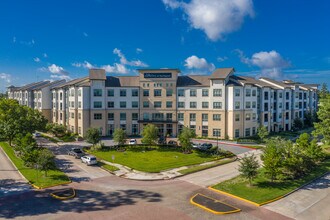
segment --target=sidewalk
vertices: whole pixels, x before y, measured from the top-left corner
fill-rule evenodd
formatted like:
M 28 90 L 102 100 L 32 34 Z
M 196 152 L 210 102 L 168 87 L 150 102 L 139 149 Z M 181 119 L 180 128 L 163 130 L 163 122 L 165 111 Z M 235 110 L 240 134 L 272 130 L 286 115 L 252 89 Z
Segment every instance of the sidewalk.
M 161 180 L 172 179 L 178 177 L 183 176 L 182 174 L 178 172 L 178 171 L 189 168 L 189 166 L 185 166 L 165 171 L 158 173 L 148 173 L 131 169 L 131 168 L 118 164 L 102 160 L 102 162 L 116 167 L 120 169 L 119 170 L 112 173 L 115 175 L 124 178 L 135 180 L 145 180 L 143 181 Z M 261 154 L 260 153 L 259 149 L 258 151 L 251 151 L 237 155 L 240 158 L 244 156 L 244 155 L 248 155 L 254 152 L 257 155 Z M 223 165 L 221 165 L 205 170 L 199 172 L 207 173 L 209 169 L 210 170 L 216 169 L 222 166 L 229 165 L 227 164 Z M 231 170 L 226 170 L 236 175 L 238 171 L 236 170 L 236 166 L 232 166 L 230 167 L 235 167 Z M 229 163 L 230 164 L 238 164 L 238 160 L 237 161 Z M 214 162 L 207 162 L 200 165 L 204 165 L 209 164 Z M 191 174 L 186 175 L 186 176 L 195 175 L 193 174 L 195 173 Z

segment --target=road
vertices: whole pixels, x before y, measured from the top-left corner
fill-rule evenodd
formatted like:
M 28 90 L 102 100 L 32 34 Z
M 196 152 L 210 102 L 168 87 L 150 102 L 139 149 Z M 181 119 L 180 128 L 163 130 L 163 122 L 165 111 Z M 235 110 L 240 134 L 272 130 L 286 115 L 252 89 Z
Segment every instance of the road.
M 182 180 L 195 184 L 199 186 L 206 187 L 214 185 L 218 183 L 232 178 L 239 175 L 238 167 L 239 165 L 239 161 L 235 161 L 235 162 L 230 163 L 212 168 L 202 171 L 183 176 L 178 179 Z M 247 155 L 252 154 L 258 155 L 262 152 L 259 150 L 253 150 L 239 155 L 240 157 L 247 154 Z M 261 163 L 260 160 L 259 158 L 259 162 Z
M 265 206 L 268 209 L 282 214 L 295 219 L 304 220 L 311 220 L 309 219 L 318 220 L 330 220 L 330 210 L 329 206 L 330 202 L 330 173 L 325 176 L 314 182 L 306 186 L 294 193 L 280 200 Z
M 31 190 L 30 186 L 25 179 L 20 174 L 5 154 L 1 147 L 0 148 L 0 164 L 1 162 L 0 171 L 0 197 L 12 194 L 19 193 L 20 193 Z

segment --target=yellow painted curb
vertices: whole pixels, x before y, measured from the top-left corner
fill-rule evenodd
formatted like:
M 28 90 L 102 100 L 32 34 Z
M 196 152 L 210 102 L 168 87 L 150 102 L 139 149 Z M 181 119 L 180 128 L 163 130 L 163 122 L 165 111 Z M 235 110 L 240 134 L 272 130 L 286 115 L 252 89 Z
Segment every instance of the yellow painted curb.
M 76 195 L 76 193 L 74 189 L 72 188 L 71 188 L 73 192 L 73 194 L 69 196 L 65 197 L 58 196 L 53 193 L 57 193 L 56 192 L 52 193 L 49 194 L 54 198 L 61 200 L 66 200 L 72 198 L 74 198 Z
M 190 203 L 199 207 L 214 214 L 229 214 L 239 212 L 242 210 L 235 207 L 221 201 L 217 200 L 215 200 L 215 199 L 204 195 L 199 193 L 195 194 L 192 198 L 191 196 Z M 233 208 L 237 210 L 225 212 L 218 212 L 203 206 L 199 204 L 194 202 L 193 199 L 193 198 L 197 196 L 197 195 L 201 195 L 205 197 L 209 198 L 224 204 Z
M 254 202 L 234 195 L 217 189 L 215 189 L 209 186 L 208 189 L 212 190 L 221 194 L 223 194 L 240 200 L 251 204 L 259 207 L 270 203 L 278 200 L 284 198 L 284 196 L 280 196 L 265 202 L 259 203 Z

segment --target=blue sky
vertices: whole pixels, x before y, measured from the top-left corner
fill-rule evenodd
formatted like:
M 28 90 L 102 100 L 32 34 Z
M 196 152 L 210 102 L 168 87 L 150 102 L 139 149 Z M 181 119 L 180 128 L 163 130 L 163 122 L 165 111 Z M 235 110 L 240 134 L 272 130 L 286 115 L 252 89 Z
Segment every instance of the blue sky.
M 138 68 L 180 68 L 183 74 L 210 74 L 215 68 L 226 67 L 235 67 L 237 74 L 256 76 L 265 76 L 279 79 L 286 78 L 309 83 L 330 83 L 330 14 L 330 1 L 326 0 L 303 1 L 299 0 L 150 0 L 50 0 L 46 1 L 2 0 L 0 4 L 0 93 L 8 84 L 21 85 L 39 80 L 52 79 L 71 79 L 87 75 L 89 68 L 105 68 L 109 75 L 135 75 Z

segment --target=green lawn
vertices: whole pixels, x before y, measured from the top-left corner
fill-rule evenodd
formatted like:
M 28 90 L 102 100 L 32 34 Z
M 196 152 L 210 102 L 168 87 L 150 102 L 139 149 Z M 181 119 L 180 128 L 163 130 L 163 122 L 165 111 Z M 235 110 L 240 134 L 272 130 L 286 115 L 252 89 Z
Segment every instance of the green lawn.
M 318 167 L 307 176 L 303 178 L 296 180 L 291 180 L 280 182 L 280 181 L 272 183 L 268 181 L 265 177 L 263 173 L 263 169 L 260 170 L 260 174 L 253 182 L 253 186 L 248 186 L 248 181 L 240 176 L 218 184 L 212 187 L 214 188 L 240 197 L 257 203 L 262 203 L 276 198 L 284 195 L 290 192 L 308 182 L 320 176 L 324 173 L 330 170 L 330 160 L 327 160 Z
M 220 160 L 215 162 L 211 164 L 203 165 L 197 165 L 190 167 L 186 169 L 180 170 L 178 172 L 184 175 L 200 171 L 211 168 L 222 165 L 232 162 L 236 159 L 234 158 L 227 158 L 229 159 Z
M 36 169 L 29 168 L 25 166 L 24 165 L 22 160 L 15 155 L 14 150 L 10 147 L 8 143 L 4 142 L 0 142 L 0 145 L 14 164 L 15 164 L 17 168 L 25 177 L 31 183 L 39 187 L 43 188 L 51 186 L 57 184 L 62 184 L 67 183 L 70 181 L 68 177 L 61 171 L 60 170 L 56 170 L 48 171 L 47 173 L 47 177 L 44 176 L 44 172 L 37 171 Z
M 118 170 L 120 169 L 116 167 L 111 165 L 107 164 L 104 163 L 99 161 L 98 164 L 99 166 L 106 170 L 110 172 L 113 172 Z
M 129 149 L 124 152 L 120 152 L 115 150 L 105 150 L 94 152 L 90 152 L 99 158 L 107 161 L 116 163 L 121 164 L 140 171 L 149 172 L 154 173 L 178 167 L 192 165 L 212 161 L 218 159 L 212 156 L 196 152 L 189 154 L 184 154 L 180 151 L 172 150 L 157 149 L 146 151 L 139 149 Z M 112 156 L 116 157 L 112 162 Z

